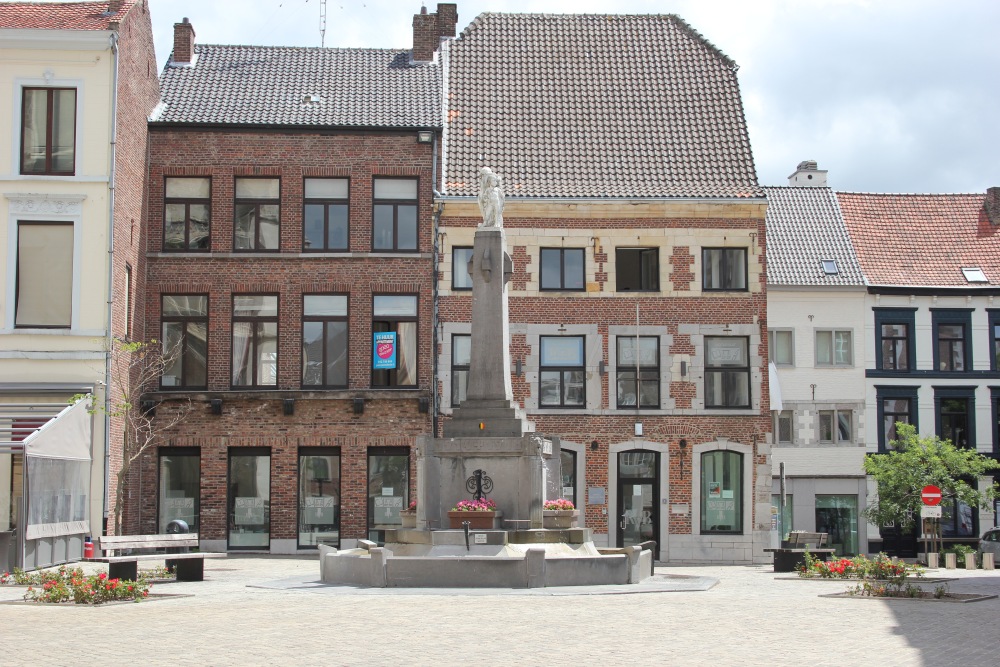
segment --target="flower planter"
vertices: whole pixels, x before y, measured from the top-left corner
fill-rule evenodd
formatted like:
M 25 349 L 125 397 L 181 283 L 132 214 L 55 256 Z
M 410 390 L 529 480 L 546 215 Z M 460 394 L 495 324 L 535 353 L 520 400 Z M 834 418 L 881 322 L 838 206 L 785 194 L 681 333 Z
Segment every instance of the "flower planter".
M 402 524 L 402 528 L 407 529 L 411 529 L 416 528 L 417 515 L 416 511 L 403 510 L 400 513 Z
M 543 527 L 547 529 L 566 529 L 576 527 L 579 516 L 579 510 L 543 510 Z
M 487 530 L 498 528 L 500 518 L 502 517 L 502 512 L 496 511 L 448 511 L 448 515 L 451 529 L 462 529 L 464 521 L 470 521 L 470 529 Z

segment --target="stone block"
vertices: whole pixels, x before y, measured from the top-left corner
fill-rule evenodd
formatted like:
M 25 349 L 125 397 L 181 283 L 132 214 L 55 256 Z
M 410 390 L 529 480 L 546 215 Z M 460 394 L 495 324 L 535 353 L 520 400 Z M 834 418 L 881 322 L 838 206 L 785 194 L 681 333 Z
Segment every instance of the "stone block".
M 387 586 L 386 568 L 386 564 L 388 553 L 384 548 L 376 547 L 369 550 L 370 558 L 370 586 L 378 588 L 383 588 Z
M 546 567 L 545 550 L 541 548 L 529 548 L 526 552 L 525 558 L 526 578 L 526 584 L 527 588 L 538 588 L 546 586 L 545 576 L 546 572 Z

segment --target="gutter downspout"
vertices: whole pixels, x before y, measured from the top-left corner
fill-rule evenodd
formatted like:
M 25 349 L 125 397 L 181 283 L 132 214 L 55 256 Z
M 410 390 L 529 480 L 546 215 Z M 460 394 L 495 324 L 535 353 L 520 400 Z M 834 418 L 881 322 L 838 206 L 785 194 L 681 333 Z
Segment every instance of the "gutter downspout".
M 110 38 L 110 46 L 113 56 L 111 121 L 110 130 L 110 155 L 108 219 L 108 260 L 107 283 L 107 325 L 105 343 L 105 394 L 104 399 L 105 433 L 103 516 L 106 522 L 108 518 L 110 479 L 110 432 L 111 426 L 110 407 L 112 352 L 114 341 L 112 330 L 113 318 L 114 236 L 117 118 L 119 65 L 118 32 L 113 32 Z
M 445 204 L 433 201 L 432 205 L 433 217 L 432 231 L 433 235 L 432 262 L 432 367 L 431 398 L 432 437 L 437 437 L 439 405 L 438 380 L 439 358 L 438 352 L 439 338 L 438 332 L 439 320 L 439 265 L 441 249 L 440 231 L 440 219 Z M 438 140 L 436 132 L 432 147 L 432 179 L 436 179 Z M 432 201 L 440 195 L 432 186 Z

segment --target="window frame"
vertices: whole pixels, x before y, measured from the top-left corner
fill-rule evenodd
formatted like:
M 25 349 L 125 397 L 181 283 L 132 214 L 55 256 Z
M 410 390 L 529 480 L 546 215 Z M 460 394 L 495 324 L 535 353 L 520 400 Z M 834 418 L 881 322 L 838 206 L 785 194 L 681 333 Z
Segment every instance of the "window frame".
M 856 441 L 855 428 L 854 410 L 833 408 L 817 409 L 817 442 L 821 444 L 852 444 Z M 840 414 L 844 414 L 848 415 L 850 434 L 846 440 L 840 438 Z M 831 429 L 830 438 L 823 438 L 823 416 L 829 414 L 831 418 L 830 429 Z
M 460 383 L 457 381 L 460 373 L 466 373 L 466 380 L 464 385 L 467 389 L 467 378 L 470 370 L 471 356 L 471 347 L 470 348 L 470 363 L 460 364 L 456 362 L 457 355 L 456 351 L 458 339 L 469 339 L 469 345 L 471 346 L 471 335 L 467 334 L 456 333 L 451 335 L 451 384 L 450 403 L 452 407 L 459 407 L 464 399 L 460 399 L 459 394 L 459 389 Z
M 703 535 L 717 534 L 722 535 L 742 535 L 744 530 L 746 509 L 744 501 L 744 467 L 746 463 L 743 452 L 723 449 L 713 449 L 700 452 L 699 467 L 698 492 L 700 497 L 699 508 L 699 533 Z M 706 471 L 705 461 L 706 456 L 721 455 L 725 467 L 726 461 L 732 461 L 734 456 L 739 462 L 736 473 L 729 472 L 729 477 L 738 481 L 739 489 L 732 491 L 733 500 L 740 505 L 737 514 L 738 524 L 733 530 L 714 530 L 706 528 L 707 498 L 704 487 Z M 720 492 L 726 490 L 720 488 Z
M 661 370 L 660 337 L 639 335 L 640 345 L 642 340 L 654 340 L 655 358 L 655 365 L 639 365 L 638 376 L 635 376 L 636 366 L 624 366 L 620 363 L 621 341 L 626 340 L 636 341 L 634 336 L 616 336 L 615 341 L 615 404 L 618 409 L 660 409 L 662 405 L 661 392 Z M 622 373 L 632 373 L 631 385 L 636 397 L 636 404 L 622 403 L 620 390 L 622 381 L 630 382 L 628 379 L 622 380 Z M 655 379 L 656 399 L 655 404 L 643 403 L 641 387 L 643 382 L 648 382 Z
M 280 326 L 280 316 L 281 298 L 279 293 L 258 293 L 232 293 L 230 304 L 230 319 L 231 323 L 230 336 L 231 345 L 230 358 L 230 388 L 235 389 L 267 389 L 276 388 L 279 384 L 278 378 L 280 374 L 279 361 L 281 337 Z M 251 329 L 253 354 L 247 356 L 251 363 L 251 384 L 235 384 L 235 367 L 233 355 L 235 351 L 235 326 L 236 322 L 247 322 L 253 325 Z M 271 384 L 261 384 L 257 375 L 257 355 L 259 351 L 261 334 L 257 325 L 271 323 L 276 324 L 275 341 L 275 382 Z M 275 297 L 275 316 L 237 316 L 235 312 L 235 300 L 239 297 Z
M 416 323 L 414 329 L 416 340 L 414 344 L 415 356 L 413 367 L 415 372 L 412 384 L 398 384 L 398 355 L 396 369 L 379 369 L 371 368 L 370 383 L 371 388 L 396 389 L 409 389 L 419 387 L 420 375 L 420 329 L 419 325 L 420 309 L 420 295 L 416 293 L 380 293 L 371 295 L 371 335 L 369 339 L 368 357 L 370 365 L 374 353 L 372 349 L 373 341 L 373 334 L 381 332 L 375 328 L 376 323 L 385 323 L 390 326 L 383 331 L 392 331 L 397 333 L 397 356 L 400 349 L 398 325 L 402 323 Z M 375 315 L 375 298 L 384 296 L 398 296 L 413 297 L 415 301 L 414 315 Z M 385 373 L 386 382 L 384 384 L 376 383 L 376 379 L 380 373 Z
M 960 414 L 956 412 L 945 412 L 945 402 L 963 401 L 965 406 L 966 443 L 963 445 L 952 441 L 956 448 L 976 450 L 976 436 L 975 387 L 946 387 L 934 386 L 935 432 L 939 438 L 945 439 L 944 426 L 946 415 Z
M 702 247 L 702 292 L 749 292 L 749 249 L 745 247 Z M 724 284 L 720 286 L 709 286 L 709 275 L 708 270 L 710 263 L 707 259 L 710 253 L 721 252 L 721 275 L 729 274 L 730 254 L 734 252 L 743 252 L 743 264 L 742 287 L 733 287 Z
M 301 296 L 301 347 L 302 373 L 300 377 L 300 386 L 305 390 L 342 389 L 349 387 L 350 377 L 350 314 L 351 310 L 350 295 L 345 293 L 322 293 L 304 292 Z M 328 382 L 327 340 L 330 322 L 345 323 L 345 356 L 344 383 L 340 384 Z M 321 372 L 323 382 L 319 384 L 306 384 L 305 379 L 306 366 L 305 331 L 305 326 L 307 322 L 319 323 L 323 324 L 323 337 Z M 334 297 L 345 297 L 345 315 L 310 315 L 306 313 L 305 300 L 311 296 Z
M 233 253 L 278 253 L 281 249 L 281 199 L 282 185 L 280 176 L 235 176 L 233 190 Z M 277 181 L 278 189 L 278 197 L 273 199 L 257 197 L 239 198 L 236 193 L 240 180 L 264 180 Z M 254 206 L 254 221 L 253 248 L 237 248 L 237 222 L 239 218 L 239 206 Z M 261 206 L 277 206 L 277 248 L 262 248 L 261 223 Z
M 310 497 L 332 497 L 336 499 L 333 524 L 315 524 L 319 525 L 333 525 L 337 533 L 337 544 L 332 546 L 339 548 L 341 533 L 343 473 L 343 457 L 339 446 L 321 446 L 319 447 L 299 447 L 297 454 L 296 485 L 296 545 L 298 549 L 318 549 L 319 543 L 313 544 L 303 544 L 302 540 L 303 532 L 303 512 L 304 506 L 303 485 L 304 481 L 302 473 L 303 469 L 303 459 L 310 457 L 337 457 L 337 467 L 336 489 L 332 496 L 323 495 Z
M 74 86 L 47 86 L 25 85 L 20 88 L 21 99 L 20 112 L 20 139 L 19 144 L 20 150 L 18 160 L 19 174 L 23 176 L 76 176 L 76 166 L 79 114 L 79 88 Z M 25 171 L 25 115 L 28 98 L 27 91 L 46 90 L 46 124 L 45 167 L 44 171 Z M 72 167 L 69 171 L 57 171 L 52 169 L 54 147 L 53 142 L 54 119 L 53 115 L 54 95 L 55 91 L 73 91 L 73 139 L 71 144 L 73 152 Z
M 383 252 L 418 253 L 420 249 L 420 233 L 421 227 L 419 211 L 420 191 L 420 178 L 415 176 L 374 176 L 372 182 L 372 221 L 371 246 L 372 252 Z M 375 183 L 379 180 L 407 180 L 415 182 L 415 197 L 411 199 L 394 199 L 390 198 L 380 199 L 375 196 Z M 392 221 L 393 239 L 392 246 L 388 248 L 375 246 L 377 237 L 375 233 L 376 215 L 376 206 L 392 206 L 393 217 Z M 415 246 L 411 248 L 399 248 L 399 212 L 401 206 L 410 206 L 414 207 L 415 229 Z
M 200 511 L 201 475 L 202 470 L 201 459 L 201 448 L 197 446 L 186 447 L 168 446 L 160 446 L 157 451 L 157 491 L 156 514 L 156 525 L 165 533 L 166 527 L 163 523 L 163 509 L 162 504 L 163 498 L 163 461 L 164 457 L 187 458 L 196 458 L 198 471 L 197 480 L 198 492 L 193 497 L 193 514 L 195 521 L 193 525 L 189 525 L 190 532 L 200 532 Z
M 651 247 L 615 247 L 616 259 L 616 292 L 660 292 L 660 285 L 659 246 Z M 638 267 L 639 287 L 624 287 L 621 272 L 623 264 L 623 253 L 637 253 Z M 653 276 L 655 284 L 647 287 L 641 286 L 646 275 Z M 653 257 L 653 266 L 647 270 L 646 263 L 648 257 Z
M 991 371 L 1000 371 L 1000 309 L 986 309 L 988 319 L 989 333 L 988 333 L 991 345 L 990 366 Z
M 162 344 L 166 345 L 166 335 L 164 335 L 164 325 L 169 322 L 183 323 L 180 358 L 181 364 L 181 382 L 177 385 L 164 385 L 162 374 L 160 378 L 160 389 L 165 391 L 199 389 L 207 389 L 209 362 L 208 338 L 211 297 L 208 293 L 161 293 L 160 298 L 160 328 Z M 205 384 L 197 385 L 186 384 L 185 379 L 187 375 L 187 353 L 188 323 L 204 323 L 206 333 Z M 205 297 L 205 316 L 194 316 L 172 315 L 168 316 L 164 314 L 164 299 L 171 297 Z
M 705 335 L 703 343 L 704 364 L 704 403 L 706 409 L 716 410 L 751 409 L 753 402 L 753 397 L 751 381 L 752 368 L 749 336 L 713 336 Z M 726 375 L 737 373 L 746 373 L 746 387 L 747 403 L 739 405 L 718 405 L 709 403 L 709 393 L 708 388 L 709 374 L 720 373 L 724 379 Z M 746 366 L 710 366 L 708 353 L 709 341 L 714 339 L 727 340 L 740 339 L 744 341 L 746 353 Z
M 768 359 L 778 367 L 795 367 L 795 329 L 783 328 L 768 329 Z M 789 338 L 790 361 L 786 362 L 780 362 L 774 352 L 775 346 L 774 341 L 778 334 L 787 334 Z
M 790 444 L 795 442 L 795 422 L 793 410 L 782 410 L 780 411 L 773 411 L 773 422 L 772 426 L 774 435 L 774 440 L 776 444 Z M 785 419 L 789 420 L 788 421 L 789 438 L 785 440 L 781 439 L 781 435 L 780 422 Z
M 877 440 L 878 452 L 883 453 L 893 451 L 889 446 L 889 440 L 885 428 L 885 400 L 906 400 L 908 404 L 908 423 L 919 429 L 918 394 L 919 388 L 915 386 L 876 385 Z M 902 414 L 897 412 L 887 414 L 896 415 Z M 899 420 L 894 420 L 893 425 Z
M 163 252 L 188 252 L 207 253 L 211 252 L 211 241 L 212 191 L 213 185 L 211 176 L 187 176 L 165 175 L 163 183 L 164 192 L 163 203 L 162 243 L 161 247 Z M 207 198 L 167 197 L 167 184 L 170 179 L 179 179 L 190 180 L 203 179 L 208 181 L 209 193 Z M 167 247 L 167 211 L 169 205 L 184 205 L 185 209 L 184 230 L 184 242 L 182 247 L 178 248 Z M 191 248 L 191 215 L 190 210 L 192 205 L 202 205 L 206 207 L 207 221 L 207 228 L 206 244 L 204 248 Z
M 402 487 L 404 491 L 402 498 L 402 504 L 401 511 L 408 508 L 410 496 L 410 485 L 412 481 L 411 468 L 413 464 L 413 458 L 412 448 L 405 447 L 369 446 L 366 451 L 365 489 L 366 495 L 366 511 L 365 530 L 370 539 L 374 532 L 376 537 L 384 537 L 384 531 L 394 524 L 376 524 L 374 520 L 374 503 L 372 499 L 385 496 L 376 496 L 372 494 L 372 475 L 371 458 L 376 457 L 406 457 L 407 463 L 405 470 L 405 483 Z M 375 542 L 382 541 L 375 538 Z
M 971 309 L 939 309 L 931 308 L 932 324 L 933 370 L 938 373 L 951 373 L 964 375 L 973 372 Z M 964 367 L 958 371 L 953 368 L 954 358 L 950 358 L 947 364 L 949 368 L 941 369 L 942 360 L 940 347 L 943 340 L 952 341 L 961 341 L 963 346 L 961 358 Z M 955 338 L 941 339 L 940 334 L 940 327 L 962 325 L 962 338 Z M 955 347 L 951 346 L 952 353 Z
M 349 252 L 350 248 L 351 210 L 350 205 L 351 183 L 348 177 L 303 176 L 302 223 L 302 250 L 306 253 L 316 253 Z M 306 196 L 306 183 L 311 180 L 345 181 L 347 186 L 347 198 L 317 197 L 310 198 Z M 323 243 L 321 247 L 307 246 L 306 223 L 306 210 L 308 206 L 323 206 Z M 333 247 L 329 246 L 330 232 L 330 206 L 346 206 L 345 228 L 345 245 Z
M 538 407 L 542 409 L 561 409 L 578 410 L 585 409 L 587 405 L 586 356 L 586 335 L 563 336 L 559 335 L 540 335 L 539 340 L 539 362 Z M 547 339 L 574 339 L 579 341 L 581 352 L 580 365 L 543 365 L 543 341 Z M 543 403 L 542 381 L 544 373 L 559 373 L 558 393 L 559 403 Z M 568 403 L 565 397 L 567 384 L 566 373 L 583 373 L 581 402 L 577 403 Z
M 875 329 L 876 370 L 903 374 L 915 372 L 916 368 L 915 327 L 915 308 L 877 308 L 873 310 Z M 907 368 L 886 368 L 883 347 L 885 340 L 899 341 L 904 340 L 907 347 L 906 358 Z M 883 327 L 888 325 L 902 325 L 906 327 L 905 337 L 883 337 Z
M 470 291 L 473 289 L 472 276 L 468 274 L 467 267 L 468 261 L 471 260 L 474 246 L 452 246 L 452 278 L 451 287 L 452 291 Z M 456 284 L 456 277 L 460 275 L 468 277 L 468 286 L 460 286 Z M 462 262 L 456 258 L 457 253 L 461 251 L 469 251 L 469 259 Z
M 560 291 L 582 292 L 586 291 L 586 249 L 582 247 L 544 247 L 539 249 L 539 290 L 551 292 Z M 547 252 L 559 252 L 559 287 L 545 287 L 545 266 L 544 257 Z M 580 253 L 581 262 L 580 287 L 566 287 L 567 282 L 566 265 L 566 252 Z
M 823 328 L 814 328 L 814 366 L 825 368 L 849 368 L 854 367 L 853 329 Z M 846 362 L 837 362 L 836 357 L 836 342 L 838 334 L 847 334 L 850 338 L 850 360 Z M 829 332 L 831 345 L 830 350 L 830 362 L 820 362 L 820 334 Z

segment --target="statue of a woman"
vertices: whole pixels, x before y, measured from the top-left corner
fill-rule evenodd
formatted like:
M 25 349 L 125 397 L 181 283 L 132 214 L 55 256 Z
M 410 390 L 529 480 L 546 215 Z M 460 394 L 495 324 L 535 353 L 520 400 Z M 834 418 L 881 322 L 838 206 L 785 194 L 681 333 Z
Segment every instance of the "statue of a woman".
M 501 178 L 488 167 L 480 169 L 480 183 L 479 204 L 483 218 L 483 227 L 503 228 L 503 219 L 502 214 L 504 206 L 504 197 Z

